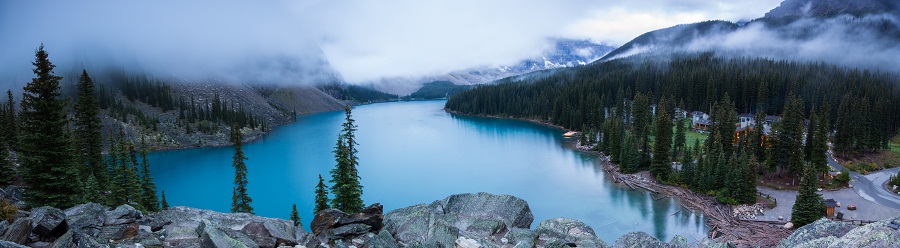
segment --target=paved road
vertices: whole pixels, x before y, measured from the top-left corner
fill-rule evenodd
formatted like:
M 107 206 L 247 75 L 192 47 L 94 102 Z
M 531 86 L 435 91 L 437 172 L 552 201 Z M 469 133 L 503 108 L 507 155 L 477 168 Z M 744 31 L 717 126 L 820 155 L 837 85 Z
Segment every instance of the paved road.
M 891 175 L 896 175 L 900 168 L 892 168 L 871 173 L 867 175 L 863 175 L 853 171 L 850 171 L 850 176 L 856 183 L 851 183 L 853 186 L 853 190 L 861 197 L 869 201 L 877 203 L 884 206 L 896 209 L 900 209 L 900 196 L 887 191 L 883 186 Z M 833 159 L 830 153 L 827 157 L 829 165 L 839 170 L 843 169 L 843 167 Z

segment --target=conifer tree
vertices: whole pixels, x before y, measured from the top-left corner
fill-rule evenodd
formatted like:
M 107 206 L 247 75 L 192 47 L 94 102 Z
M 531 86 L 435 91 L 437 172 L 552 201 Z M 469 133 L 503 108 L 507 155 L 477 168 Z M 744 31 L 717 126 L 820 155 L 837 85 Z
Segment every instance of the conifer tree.
M 169 205 L 166 199 L 165 192 L 163 189 L 161 192 L 161 209 L 163 210 L 167 210 L 169 209 Z
M 684 118 L 674 123 L 676 126 L 674 136 L 672 156 L 674 157 L 679 155 L 684 152 L 686 144 L 685 122 Z
M 694 162 L 692 153 L 690 149 L 685 149 L 681 160 L 682 168 L 681 172 L 682 176 L 682 180 L 684 184 L 687 187 L 693 188 L 695 175 L 696 171 L 696 166 Z
M 765 133 L 765 113 L 761 111 L 758 111 L 755 116 L 754 125 L 750 135 L 750 139 L 751 151 L 755 157 L 756 161 L 764 161 L 766 157 L 765 156 L 765 148 L 766 146 L 764 137 L 768 134 Z M 759 110 L 763 107 L 758 107 Z
M 156 193 L 156 186 L 151 175 L 149 167 L 150 166 L 147 157 L 147 149 L 145 140 L 143 136 L 141 138 L 141 149 L 140 153 L 141 159 L 141 190 L 142 194 L 141 197 L 141 204 L 145 210 L 153 212 L 159 211 L 159 202 Z
M 632 113 L 633 120 L 632 123 L 632 134 L 639 144 L 640 158 L 641 160 L 640 167 L 645 168 L 649 167 L 650 163 L 648 152 L 650 151 L 649 146 L 649 135 L 652 122 L 652 114 L 650 109 L 648 97 L 639 93 L 635 95 L 633 102 Z
M 96 179 L 93 174 L 89 174 L 85 182 L 83 202 L 102 203 L 103 198 L 100 194 L 100 188 L 98 183 Z
M 16 175 L 16 171 L 15 167 L 12 162 L 9 158 L 10 153 L 8 148 L 6 145 L 0 144 L 0 185 L 8 185 L 13 183 Z
M 670 157 L 672 138 L 672 121 L 665 107 L 667 99 L 663 98 L 658 105 L 657 111 L 656 132 L 653 153 L 653 160 L 650 167 L 650 171 L 659 181 L 663 182 L 667 181 L 668 177 L 671 172 Z
M 818 181 L 815 173 L 815 169 L 810 166 L 805 166 L 805 167 L 798 195 L 792 209 L 791 220 L 795 227 L 801 227 L 817 220 L 825 215 L 824 201 L 821 195 L 816 192 Z
M 296 205 L 297 204 L 293 204 L 292 207 L 292 211 L 290 215 L 290 219 L 292 222 L 294 226 L 299 226 L 302 224 L 301 221 Z
M 126 180 L 125 173 L 122 166 L 120 166 L 120 156 L 122 155 L 120 141 L 121 137 L 113 135 L 112 131 L 108 131 L 108 138 L 110 146 L 107 158 L 107 164 L 110 177 L 108 188 L 110 194 L 106 196 L 107 205 L 116 206 L 127 203 L 128 192 L 126 186 Z
M 127 198 L 125 202 L 139 209 L 146 210 L 141 203 L 142 199 L 141 181 L 137 171 L 137 165 L 136 152 L 133 144 L 127 141 L 123 138 L 121 141 L 121 150 L 123 153 L 118 157 L 123 160 L 120 161 L 121 171 L 124 175 L 125 182 L 124 189 L 125 187 Z M 124 132 L 119 133 L 124 137 Z
M 314 213 L 318 212 L 325 209 L 329 208 L 328 201 L 329 203 L 327 187 L 324 182 L 324 180 L 320 174 L 319 176 L 319 181 L 315 189 L 315 202 Z
M 74 165 L 69 148 L 69 139 L 65 129 L 67 122 L 64 110 L 67 101 L 60 98 L 60 88 L 59 81 L 61 77 L 54 75 L 53 70 L 55 66 L 48 60 L 48 54 L 41 45 L 36 52 L 33 71 L 36 76 L 25 86 L 21 104 L 22 110 L 21 114 L 22 122 L 21 130 L 20 157 L 21 167 L 24 171 L 22 178 L 29 188 L 25 193 L 26 202 L 32 206 L 51 206 L 59 208 L 67 208 L 75 205 L 82 199 L 81 192 L 82 186 L 72 184 L 79 181 L 78 170 Z
M 247 189 L 248 180 L 247 177 L 247 168 L 244 161 L 248 159 L 244 155 L 241 147 L 242 141 L 240 130 L 235 123 L 232 127 L 232 134 L 231 138 L 235 146 L 235 153 L 233 157 L 233 166 L 235 170 L 234 188 L 233 192 L 231 213 L 253 213 L 253 208 L 251 207 L 252 199 L 248 196 Z
M 105 165 L 102 158 L 101 125 L 101 120 L 99 116 L 99 106 L 94 89 L 94 84 L 87 72 L 84 69 L 77 85 L 77 99 L 74 105 L 74 134 L 76 142 L 76 155 L 82 175 L 92 174 L 101 189 L 105 189 L 107 181 L 105 174 Z
M 4 145 L 8 146 L 11 150 L 15 150 L 18 148 L 19 132 L 19 128 L 20 124 L 17 115 L 13 96 L 11 90 L 7 90 L 7 102 L 5 105 L 5 117 L 0 124 L 3 124 L 4 131 L 3 135 L 6 141 Z
M 802 136 L 803 129 L 802 106 L 802 101 L 790 95 L 785 104 L 782 119 L 775 124 L 775 133 L 773 139 L 772 153 L 770 159 L 770 165 L 771 165 L 786 171 L 789 176 L 799 176 L 802 171 L 804 162 L 804 154 L 802 150 L 803 145 Z
M 350 106 L 345 106 L 345 120 L 342 131 L 339 135 L 336 147 L 334 152 L 337 164 L 335 168 L 331 170 L 333 187 L 331 188 L 334 195 L 331 203 L 332 207 L 347 213 L 356 213 L 364 207 L 361 197 L 363 192 L 362 186 L 359 182 L 359 177 L 357 168 L 358 164 L 355 136 L 356 126 L 352 117 Z

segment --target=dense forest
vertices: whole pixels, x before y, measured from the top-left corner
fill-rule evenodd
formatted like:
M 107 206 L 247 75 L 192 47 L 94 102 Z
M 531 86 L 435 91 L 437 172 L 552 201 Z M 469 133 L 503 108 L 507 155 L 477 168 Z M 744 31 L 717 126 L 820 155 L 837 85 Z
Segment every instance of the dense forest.
M 835 144 L 842 155 L 850 156 L 885 148 L 900 125 L 900 91 L 897 74 L 842 67 L 829 64 L 749 58 L 726 59 L 714 57 L 709 54 L 681 54 L 667 60 L 622 59 L 599 63 L 564 71 L 539 79 L 480 86 L 451 97 L 446 104 L 447 109 L 458 113 L 536 119 L 576 130 L 599 132 L 603 120 L 608 114 L 604 110 L 615 106 L 622 100 L 633 99 L 638 93 L 646 95 L 650 103 L 657 103 L 663 96 L 672 100 L 671 105 L 688 111 L 697 110 L 709 113 L 715 103 L 728 96 L 737 113 L 763 113 L 769 115 L 780 115 L 789 96 L 796 96 L 803 102 L 802 111 L 806 117 L 815 106 L 830 106 L 828 113 L 823 114 L 835 129 Z

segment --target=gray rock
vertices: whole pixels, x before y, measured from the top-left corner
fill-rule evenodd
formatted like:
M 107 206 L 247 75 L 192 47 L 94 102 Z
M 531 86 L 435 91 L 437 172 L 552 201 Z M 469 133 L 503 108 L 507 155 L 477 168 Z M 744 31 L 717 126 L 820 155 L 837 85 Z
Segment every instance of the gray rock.
M 349 238 L 355 237 L 367 233 L 371 228 L 370 226 L 363 224 L 349 224 L 351 225 L 346 225 L 327 230 L 328 235 L 338 238 L 344 239 Z
M 44 238 L 55 238 L 61 236 L 68 230 L 66 220 L 65 222 L 66 214 L 61 210 L 56 208 L 44 206 L 32 209 L 31 213 L 32 225 L 32 232 Z
M 668 243 L 676 247 L 688 247 L 689 245 L 687 238 L 683 236 L 679 235 L 675 235 Z
M 104 245 L 95 240 L 94 238 L 79 231 L 74 230 L 70 230 L 56 240 L 51 247 L 54 248 L 83 248 L 104 247 L 108 247 L 108 245 Z
M 22 245 L 12 242 L 4 240 L 0 240 L 0 248 L 29 248 L 26 246 Z
M 293 246 L 298 244 L 294 231 L 295 227 L 288 221 L 275 219 L 261 218 L 261 220 L 256 220 L 252 221 L 243 227 L 241 230 L 255 240 L 259 244 L 266 247 L 287 246 Z
M 2 236 L 6 231 L 9 227 L 10 224 L 9 223 L 7 220 L 3 220 L 1 221 L 0 222 L 0 236 Z
M 91 236 L 97 236 L 99 233 L 106 219 L 106 213 L 107 207 L 101 205 L 96 203 L 85 203 L 65 210 L 66 220 L 69 230 L 75 230 Z
M 567 245 L 574 244 L 580 247 L 608 247 L 608 245 L 596 236 L 592 228 L 581 222 L 576 220 L 565 218 L 556 218 L 542 221 L 534 231 L 537 237 L 538 241 L 548 245 L 551 244 L 558 244 L 563 243 Z
M 111 211 L 105 212 L 106 218 L 103 225 L 115 225 L 135 223 L 138 219 L 142 219 L 143 217 L 142 213 L 133 207 L 126 204 L 118 207 Z
M 665 243 L 660 241 L 654 237 L 646 233 L 642 232 L 630 232 L 618 238 L 614 243 L 613 247 L 620 248 L 636 248 L 643 247 L 666 248 L 676 248 L 679 246 L 673 244 Z
M 338 221 L 338 226 L 354 224 L 364 224 L 370 227 L 372 232 L 377 232 L 381 230 L 383 226 L 383 206 L 379 203 L 375 203 L 361 210 L 357 213 L 349 215 L 345 218 Z
M 529 229 L 533 218 L 530 209 L 525 201 L 508 195 L 494 195 L 486 193 L 453 195 L 442 200 L 426 205 L 422 204 L 395 210 L 386 214 L 384 219 L 385 227 L 393 236 L 401 246 L 420 245 L 440 245 L 451 246 L 460 235 L 477 240 L 499 243 L 503 236 L 512 228 L 518 228 Z
M 106 225 L 102 226 L 100 230 L 97 234 L 97 238 L 104 241 L 111 240 L 116 242 L 131 238 L 136 236 L 139 234 L 140 226 L 136 223 L 125 223 L 127 224 Z
M 482 192 L 475 194 L 462 194 L 452 195 L 441 201 L 445 214 L 468 216 L 477 216 L 486 217 L 499 220 L 505 223 L 507 227 L 513 228 L 529 228 L 534 219 L 527 202 L 519 198 L 508 195 L 497 195 Z
M 365 242 L 365 247 L 370 247 L 391 248 L 400 248 L 396 241 L 393 237 L 388 231 L 383 229 L 376 235 Z
M 3 236 L 2 239 L 8 241 L 20 244 L 26 244 L 33 229 L 32 222 L 31 218 L 18 218 L 11 224 L 9 228 Z
M 882 247 L 900 247 L 900 230 L 895 230 L 887 226 L 893 221 L 900 222 L 900 217 L 896 217 L 879 221 L 859 227 L 856 227 L 839 237 L 832 235 L 831 236 L 808 234 L 815 230 L 823 230 L 832 234 L 838 234 L 844 231 L 844 226 L 829 220 L 819 220 L 801 228 L 796 231 L 779 245 L 783 247 Z M 807 229 L 801 232 L 803 228 Z
M 335 227 L 341 220 L 349 217 L 349 215 L 339 210 L 335 209 L 326 209 L 320 211 L 316 213 L 310 225 L 311 230 L 314 235 L 318 235 L 328 229 Z
M 534 247 L 535 235 L 533 231 L 529 229 L 519 228 L 513 228 L 508 231 L 503 238 L 507 241 L 503 242 L 517 248 L 530 247 Z
M 242 248 L 253 247 L 259 247 L 259 245 L 252 243 L 244 243 L 247 242 L 253 242 L 248 240 L 242 241 L 242 240 L 231 237 L 221 230 L 206 220 L 200 222 L 196 231 L 200 236 L 199 240 L 201 247 L 208 248 L 244 247 Z
M 831 237 L 841 237 L 850 231 L 854 229 L 854 226 L 848 223 L 831 221 L 825 218 L 823 218 L 799 228 L 790 236 L 779 243 L 778 247 L 795 247 L 802 243 L 820 238 Z

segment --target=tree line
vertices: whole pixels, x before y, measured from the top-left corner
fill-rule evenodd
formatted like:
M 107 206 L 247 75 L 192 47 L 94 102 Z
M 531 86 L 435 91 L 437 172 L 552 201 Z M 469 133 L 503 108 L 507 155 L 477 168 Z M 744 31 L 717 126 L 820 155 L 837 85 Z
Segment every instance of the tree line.
M 782 111 L 791 96 L 802 100 L 801 112 L 806 116 L 817 106 L 829 106 L 828 111 L 819 114 L 822 119 L 836 120 L 828 123 L 835 133 L 835 150 L 845 156 L 855 156 L 887 147 L 890 137 L 896 134 L 900 123 L 900 90 L 897 86 L 898 76 L 894 73 L 878 72 L 814 62 L 779 61 L 757 58 L 720 58 L 705 54 L 677 54 L 667 60 L 622 59 L 593 64 L 523 81 L 502 80 L 496 85 L 483 85 L 455 95 L 448 100 L 445 108 L 459 113 L 535 119 L 572 129 L 592 133 L 598 133 L 609 108 L 616 106 L 624 100 L 633 99 L 640 93 L 653 104 L 666 96 L 672 105 L 685 110 L 712 112 L 713 105 L 728 96 L 736 112 L 775 115 Z
M 49 60 L 49 55 L 42 45 L 35 51 L 34 69 L 35 77 L 25 86 L 19 106 L 21 111 L 16 111 L 11 91 L 7 92 L 8 101 L 3 104 L 1 132 L 5 134 L 0 151 L 0 184 L 22 183 L 28 188 L 25 192 L 25 202 L 30 206 L 51 206 L 59 208 L 66 208 L 87 202 L 94 202 L 112 205 L 129 204 L 144 211 L 157 211 L 161 208 L 146 156 L 147 147 L 143 139 L 138 149 L 133 142 L 124 140 L 124 134 L 109 135 L 107 155 L 103 155 L 102 128 L 100 116 L 100 107 L 93 80 L 87 72 L 83 70 L 76 86 L 76 99 L 71 107 L 73 115 L 68 114 L 69 99 L 62 97 L 60 83 L 61 77 L 54 74 L 55 65 Z

